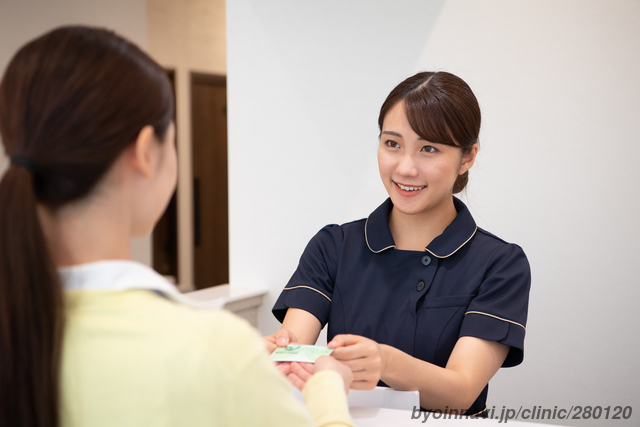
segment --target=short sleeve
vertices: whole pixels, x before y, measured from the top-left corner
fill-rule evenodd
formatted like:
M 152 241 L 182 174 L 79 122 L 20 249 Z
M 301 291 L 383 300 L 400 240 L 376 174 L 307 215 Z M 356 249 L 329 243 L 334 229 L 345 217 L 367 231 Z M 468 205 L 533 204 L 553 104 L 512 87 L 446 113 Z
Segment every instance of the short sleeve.
M 530 267 L 527 259 L 523 251 L 518 245 L 508 244 L 496 252 L 489 264 L 477 296 L 472 300 L 464 317 L 459 336 L 472 336 L 491 341 L 495 341 L 511 347 L 506 359 L 502 366 L 509 367 L 520 364 L 524 356 L 524 344 L 531 277 Z
M 327 225 L 318 232 L 309 242 L 300 259 L 298 267 L 281 293 L 272 310 L 275 317 L 282 323 L 288 308 L 299 308 L 311 313 L 319 320 L 322 326 L 327 324 L 341 248 L 343 240 L 343 234 L 339 225 Z

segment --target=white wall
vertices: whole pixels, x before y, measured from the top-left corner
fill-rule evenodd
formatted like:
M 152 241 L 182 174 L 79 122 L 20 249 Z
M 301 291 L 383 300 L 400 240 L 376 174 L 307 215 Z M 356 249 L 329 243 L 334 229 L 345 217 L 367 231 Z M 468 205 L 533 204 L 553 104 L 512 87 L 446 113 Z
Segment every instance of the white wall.
M 303 2 L 280 0 L 229 0 L 227 6 L 229 111 L 230 255 L 231 286 L 265 285 L 271 290 L 259 317 L 262 333 L 272 333 L 278 326 L 269 309 L 294 270 L 307 241 L 326 223 L 340 223 L 367 216 L 386 196 L 376 171 L 377 113 L 384 98 L 397 82 L 419 70 L 446 70 L 463 77 L 471 86 L 480 100 L 484 119 L 479 159 L 471 172 L 471 184 L 465 199 L 480 226 L 522 246 L 531 261 L 533 276 L 524 365 L 500 371 L 492 382 L 488 405 L 513 407 L 540 405 L 547 407 L 638 405 L 639 397 L 638 335 L 640 290 L 636 264 L 640 251 L 640 226 L 635 217 L 640 204 L 635 161 L 640 157 L 640 54 L 640 2 L 631 0 L 540 0 L 536 1 L 486 0 Z M 569 425 L 638 425 L 638 413 L 628 421 L 553 421 Z
M 146 4 L 144 0 L 0 0 L 0 72 L 3 73 L 8 63 L 18 49 L 28 41 L 58 26 L 72 24 L 90 25 L 111 28 L 145 49 L 147 41 Z M 132 246 L 132 255 L 139 261 L 151 264 L 151 239 L 148 237 L 135 240 Z M 4 172 L 8 163 L 3 148 L 0 148 L 0 177 Z

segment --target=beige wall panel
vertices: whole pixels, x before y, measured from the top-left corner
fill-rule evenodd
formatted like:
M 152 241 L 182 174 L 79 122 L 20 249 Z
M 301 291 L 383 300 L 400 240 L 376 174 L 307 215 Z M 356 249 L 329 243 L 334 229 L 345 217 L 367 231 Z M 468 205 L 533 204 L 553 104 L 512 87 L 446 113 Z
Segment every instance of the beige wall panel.
M 199 72 L 221 75 L 226 75 L 226 24 L 224 0 L 147 0 L 149 52 L 166 68 L 176 70 L 176 109 L 177 138 L 179 163 L 178 198 L 178 222 L 179 270 L 178 285 L 181 290 L 193 290 L 193 203 L 191 141 L 191 123 L 190 72 Z

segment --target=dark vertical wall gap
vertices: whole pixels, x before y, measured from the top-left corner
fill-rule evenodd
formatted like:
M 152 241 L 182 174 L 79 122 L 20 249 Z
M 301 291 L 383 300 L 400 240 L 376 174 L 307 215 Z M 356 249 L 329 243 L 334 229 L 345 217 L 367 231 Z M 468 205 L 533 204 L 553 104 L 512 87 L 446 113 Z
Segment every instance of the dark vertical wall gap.
M 228 202 L 227 153 L 227 110 L 226 77 L 197 73 L 191 73 L 192 148 L 194 191 L 194 288 L 199 289 L 229 283 Z
M 173 195 L 166 210 L 153 231 L 153 268 L 162 275 L 174 277 L 177 282 L 178 274 L 178 253 L 177 230 L 177 190 Z M 172 84 L 175 103 L 175 71 L 171 70 L 167 70 L 167 74 Z

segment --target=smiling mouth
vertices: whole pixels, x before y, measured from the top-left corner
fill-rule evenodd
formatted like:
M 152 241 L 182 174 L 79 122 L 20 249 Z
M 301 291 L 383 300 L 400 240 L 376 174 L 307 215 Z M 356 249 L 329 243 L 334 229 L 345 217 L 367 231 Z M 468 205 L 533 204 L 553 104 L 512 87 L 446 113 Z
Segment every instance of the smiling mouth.
M 405 191 L 418 191 L 426 187 L 426 186 L 415 187 L 411 186 L 407 186 L 394 182 L 399 188 Z

